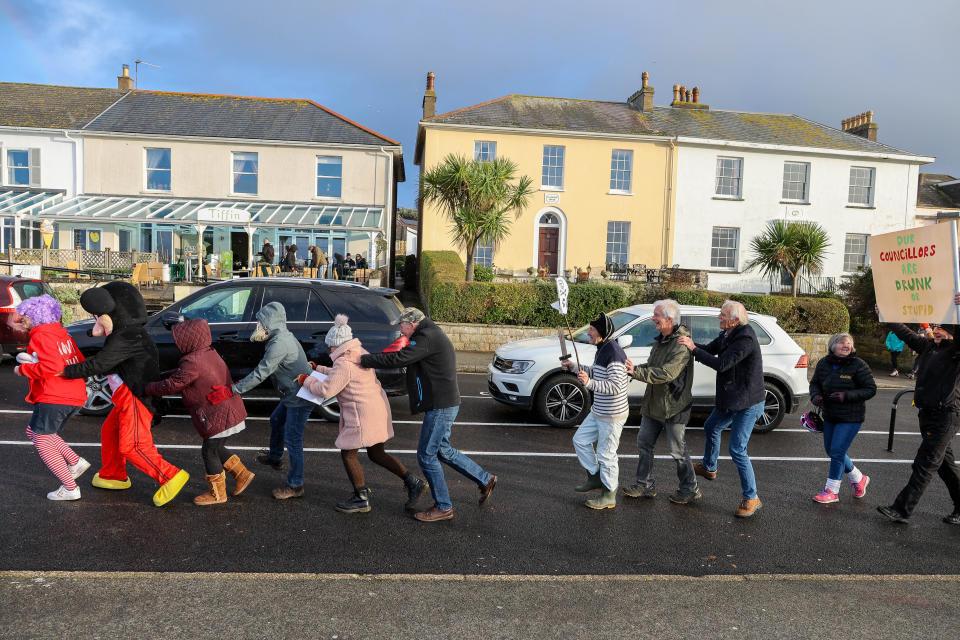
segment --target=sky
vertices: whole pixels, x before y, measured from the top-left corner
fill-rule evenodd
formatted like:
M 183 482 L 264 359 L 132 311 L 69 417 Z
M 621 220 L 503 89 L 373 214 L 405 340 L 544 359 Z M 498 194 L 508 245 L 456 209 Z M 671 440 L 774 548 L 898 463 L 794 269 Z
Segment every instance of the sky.
M 89 0 L 0 0 L 0 81 L 115 88 L 122 64 L 140 59 L 160 67 L 139 66 L 139 89 L 310 99 L 403 144 L 407 181 L 399 187 L 398 206 L 415 207 L 418 169 L 412 164 L 426 72 L 436 73 L 437 114 L 511 94 L 623 101 L 639 87 L 641 72 L 649 71 L 657 105 L 670 104 L 672 84 L 701 87 L 701 101 L 719 109 L 796 114 L 839 128 L 842 119 L 873 109 L 880 142 L 938 160 L 920 171 L 960 176 L 960 84 L 955 79 L 957 29 L 960 5 L 956 0 L 916 1 L 864 0 L 787 2 L 773 0 L 650 2 L 646 0 L 429 2 L 417 0 L 355 0 L 351 2 L 292 0 L 166 0 L 162 2 Z

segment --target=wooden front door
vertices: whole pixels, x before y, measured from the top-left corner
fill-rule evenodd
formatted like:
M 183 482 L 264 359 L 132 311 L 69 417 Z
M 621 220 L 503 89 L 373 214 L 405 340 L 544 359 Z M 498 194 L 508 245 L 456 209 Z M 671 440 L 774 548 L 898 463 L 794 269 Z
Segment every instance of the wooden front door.
M 558 268 L 559 240 L 559 229 L 551 227 L 541 227 L 539 230 L 539 244 L 537 268 L 543 265 L 548 265 L 550 274 L 557 274 Z

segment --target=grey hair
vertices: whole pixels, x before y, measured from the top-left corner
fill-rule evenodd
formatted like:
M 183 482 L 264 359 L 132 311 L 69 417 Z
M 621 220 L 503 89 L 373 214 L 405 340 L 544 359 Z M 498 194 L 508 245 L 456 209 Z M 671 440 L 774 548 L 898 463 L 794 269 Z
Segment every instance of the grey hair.
M 852 347 L 855 345 L 853 336 L 848 333 L 838 333 L 831 336 L 828 342 L 828 352 L 834 353 L 834 349 L 837 344 L 844 339 L 849 339 Z
M 662 299 L 664 300 L 659 300 L 654 303 L 654 310 L 659 308 L 663 310 L 663 314 L 672 321 L 675 326 L 679 325 L 681 320 L 681 315 L 679 305 L 676 300 L 670 299 Z
M 729 309 L 731 318 L 739 320 L 740 324 L 745 325 L 749 324 L 749 319 L 748 314 L 743 304 L 734 300 L 726 300 L 720 309 Z

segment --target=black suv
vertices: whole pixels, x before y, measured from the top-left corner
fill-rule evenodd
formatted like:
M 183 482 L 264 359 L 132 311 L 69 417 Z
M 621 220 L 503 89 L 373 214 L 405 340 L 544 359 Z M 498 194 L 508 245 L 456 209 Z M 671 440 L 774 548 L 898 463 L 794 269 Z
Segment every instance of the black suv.
M 399 318 L 401 308 L 393 289 L 372 289 L 356 283 L 331 280 L 271 277 L 267 278 L 240 278 L 209 285 L 148 318 L 146 329 L 158 345 L 161 371 L 176 368 L 181 355 L 172 339 L 171 326 L 185 318 L 202 318 L 208 321 L 212 333 L 213 347 L 225 360 L 235 381 L 245 376 L 261 361 L 266 344 L 248 340 L 256 326 L 256 314 L 265 303 L 278 302 L 285 307 L 288 328 L 299 340 L 308 358 L 318 364 L 330 365 L 329 349 L 323 340 L 337 313 L 347 314 L 354 336 L 372 353 L 382 351 L 400 335 L 398 326 L 391 324 Z M 104 377 L 87 379 L 88 400 L 82 412 L 97 415 L 106 414 L 112 406 L 111 393 Z M 68 330 L 85 356 L 89 357 L 103 347 L 103 338 L 91 337 L 88 333 L 93 321 L 89 319 L 68 325 Z M 377 370 L 377 375 L 388 395 L 406 394 L 404 370 Z M 321 415 L 328 420 L 339 420 L 339 407 L 335 404 L 320 408 Z M 275 395 L 268 381 L 257 389 L 268 389 Z

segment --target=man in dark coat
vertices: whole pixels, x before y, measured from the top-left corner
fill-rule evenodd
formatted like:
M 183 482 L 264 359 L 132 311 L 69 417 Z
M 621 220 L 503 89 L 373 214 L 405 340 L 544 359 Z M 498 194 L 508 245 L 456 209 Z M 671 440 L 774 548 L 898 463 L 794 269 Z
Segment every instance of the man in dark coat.
M 355 355 L 353 361 L 366 368 L 406 368 L 407 382 L 411 413 L 425 412 L 417 450 L 418 462 L 428 481 L 435 503 L 430 509 L 415 514 L 415 518 L 423 522 L 434 522 L 453 518 L 453 509 L 443 471 L 440 462 L 447 464 L 478 485 L 480 492 L 479 504 L 485 504 L 498 479 L 449 443 L 452 425 L 459 411 L 460 399 L 457 383 L 456 358 L 453 345 L 440 328 L 416 308 L 408 307 L 401 312 L 399 320 L 401 334 L 411 340 L 408 345 L 396 352 L 375 354 Z
M 722 333 L 708 345 L 696 345 L 688 335 L 677 339 L 679 343 L 692 351 L 695 360 L 717 371 L 715 400 L 716 406 L 704 425 L 705 449 L 702 461 L 694 466 L 695 473 L 710 480 L 717 478 L 718 457 L 722 431 L 729 426 L 731 430 L 729 448 L 731 456 L 739 472 L 743 497 L 735 513 L 736 517 L 751 517 L 762 505 L 757 493 L 754 471 L 747 452 L 747 447 L 754 425 L 764 411 L 765 391 L 760 346 L 745 309 L 741 303 L 727 299 L 723 304 L 719 316 Z
M 284 258 L 282 264 L 282 270 L 288 272 L 296 271 L 298 266 L 297 261 L 297 245 L 290 245 Z
M 264 245 L 260 254 L 262 257 L 264 262 L 267 264 L 274 265 L 275 255 L 274 247 L 270 243 L 269 239 L 264 239 Z
M 896 335 L 919 355 L 919 363 L 913 404 L 918 408 L 919 426 L 922 440 L 912 465 L 912 473 L 907 483 L 890 506 L 879 506 L 878 511 L 895 522 L 906 523 L 935 473 L 944 481 L 954 505 L 952 513 L 942 519 L 949 524 L 960 524 L 960 479 L 951 445 L 952 438 L 960 427 L 960 347 L 956 339 L 960 334 L 960 325 L 948 324 L 932 324 L 933 338 L 922 337 L 901 323 L 887 325 Z M 960 305 L 960 294 L 955 294 L 953 304 Z
M 103 348 L 84 362 L 66 367 L 61 375 L 69 379 L 108 376 L 114 406 L 101 428 L 102 468 L 93 478 L 93 486 L 106 489 L 126 489 L 131 486 L 125 464 L 129 462 L 161 484 L 152 499 L 156 506 L 164 505 L 177 495 L 189 478 L 189 474 L 164 460 L 153 443 L 151 424 L 155 412 L 153 400 L 144 393 L 146 384 L 160 379 L 159 357 L 156 345 L 144 327 L 147 317 L 144 300 L 137 289 L 127 282 L 116 281 L 85 291 L 80 298 L 81 307 L 96 318 L 91 335 L 106 336 Z

